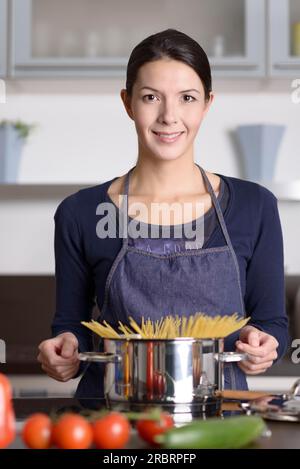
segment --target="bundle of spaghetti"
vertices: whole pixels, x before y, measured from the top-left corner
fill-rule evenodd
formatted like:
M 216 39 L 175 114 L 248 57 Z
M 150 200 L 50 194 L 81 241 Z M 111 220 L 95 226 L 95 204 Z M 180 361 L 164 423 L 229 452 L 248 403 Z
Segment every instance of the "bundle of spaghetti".
M 81 324 L 82 324 L 91 330 L 98 335 L 104 338 L 121 338 L 120 334 L 116 331 L 105 321 L 104 320 L 102 325 L 97 321 L 91 320 L 93 321 L 87 322 L 82 321 Z
M 121 334 L 114 329 L 104 320 L 102 325 L 98 321 L 85 322 L 81 323 L 97 334 L 104 338 L 118 339 L 124 337 L 128 339 L 134 337 L 144 339 L 173 339 L 183 337 L 187 337 L 199 339 L 210 338 L 224 338 L 244 326 L 248 322 L 250 318 L 239 318 L 237 312 L 230 316 L 209 316 L 202 313 L 197 313 L 188 317 L 184 316 L 173 316 L 169 315 L 153 322 L 150 318 L 146 319 L 143 316 L 140 325 L 130 316 L 129 321 L 130 327 L 124 324 L 119 321 L 119 329 Z
M 128 326 L 124 325 L 119 321 L 119 328 L 122 333 L 123 333 L 126 338 L 130 338 L 133 334 L 133 332 Z

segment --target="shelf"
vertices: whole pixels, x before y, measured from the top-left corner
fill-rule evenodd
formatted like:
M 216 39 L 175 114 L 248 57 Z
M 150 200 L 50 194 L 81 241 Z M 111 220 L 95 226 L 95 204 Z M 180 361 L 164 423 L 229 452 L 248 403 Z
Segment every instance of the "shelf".
M 93 183 L 80 183 L 30 184 L 13 184 L 0 184 L 0 200 L 17 199 L 23 198 L 32 199 L 61 199 L 81 189 L 102 184 L 98 181 Z M 276 196 L 279 201 L 291 201 L 300 202 L 300 180 L 297 180 L 289 182 L 270 182 L 256 181 L 261 185 L 267 188 Z
M 274 62 L 274 65 L 273 65 L 275 69 L 286 70 L 299 70 L 300 66 L 300 58 L 298 57 L 289 57 L 287 60 L 279 62 Z
M 266 182 L 268 183 L 261 182 L 260 184 L 264 186 L 272 192 L 276 196 L 279 201 L 291 201 L 300 202 L 300 180 L 294 180 L 296 181 L 284 182 Z
M 83 184 L 81 183 L 59 184 L 13 184 L 0 184 L 0 200 L 15 199 L 25 198 L 30 199 L 61 199 L 71 194 L 76 192 L 81 189 L 95 185 L 101 184 L 100 182 L 90 183 Z

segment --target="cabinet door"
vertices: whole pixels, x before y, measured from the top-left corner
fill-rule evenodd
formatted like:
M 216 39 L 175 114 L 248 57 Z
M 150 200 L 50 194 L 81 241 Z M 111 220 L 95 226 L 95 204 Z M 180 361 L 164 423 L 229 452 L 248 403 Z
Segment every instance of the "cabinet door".
M 6 76 L 6 72 L 7 50 L 7 0 L 0 0 L 0 77 L 4 77 Z
M 214 74 L 222 76 L 256 76 L 264 74 L 264 49 L 265 0 L 169 0 L 128 0 L 124 1 L 114 0 L 13 0 L 13 66 L 15 76 L 124 76 L 130 52 L 136 44 L 149 35 L 168 28 L 174 28 L 184 32 L 200 43 L 209 56 Z
M 300 73 L 300 0 L 269 0 L 269 31 L 270 55 L 269 70 L 271 75 L 276 76 L 295 76 L 295 73 Z
M 228 27 L 228 42 L 231 46 L 224 57 L 214 57 L 213 52 L 209 56 L 211 65 L 215 76 L 226 77 L 260 77 L 265 75 L 266 71 L 265 63 L 266 51 L 265 31 L 266 13 L 266 0 L 234 0 L 229 2 L 221 1 L 216 2 L 219 21 L 218 25 L 222 35 L 222 28 Z M 211 10 L 211 2 L 207 1 L 207 8 Z M 212 52 L 214 50 L 207 49 Z

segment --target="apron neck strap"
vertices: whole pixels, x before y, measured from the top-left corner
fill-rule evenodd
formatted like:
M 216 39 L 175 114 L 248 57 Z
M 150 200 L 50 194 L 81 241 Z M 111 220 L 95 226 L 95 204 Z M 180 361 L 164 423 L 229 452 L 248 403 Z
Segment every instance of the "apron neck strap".
M 211 184 L 203 168 L 201 167 L 196 163 L 202 175 L 206 188 L 210 195 L 211 196 L 213 205 L 216 211 L 219 222 L 226 241 L 228 246 L 232 247 L 230 238 L 227 229 L 223 215 L 221 208 L 213 189 Z

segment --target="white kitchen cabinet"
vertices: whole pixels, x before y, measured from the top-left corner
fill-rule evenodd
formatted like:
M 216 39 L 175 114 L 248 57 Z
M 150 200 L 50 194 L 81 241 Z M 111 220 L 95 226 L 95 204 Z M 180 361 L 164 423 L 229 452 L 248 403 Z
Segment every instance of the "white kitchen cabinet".
M 4 77 L 6 76 L 6 72 L 7 50 L 7 0 L 0 0 L 0 77 Z
M 136 44 L 149 35 L 168 28 L 175 28 L 188 34 L 200 43 L 208 54 L 212 65 L 214 76 L 260 76 L 264 75 L 265 53 L 265 0 L 187 0 L 183 2 L 179 0 L 129 0 L 125 2 L 117 0 L 12 0 L 12 75 L 16 77 L 67 77 L 124 76 L 128 59 L 131 51 Z
M 269 61 L 269 71 L 272 76 L 283 76 L 298 77 L 300 70 L 300 0 L 269 0 Z

